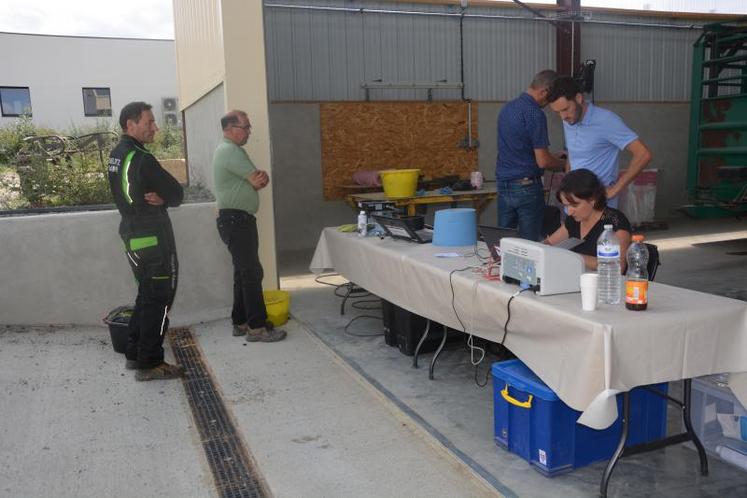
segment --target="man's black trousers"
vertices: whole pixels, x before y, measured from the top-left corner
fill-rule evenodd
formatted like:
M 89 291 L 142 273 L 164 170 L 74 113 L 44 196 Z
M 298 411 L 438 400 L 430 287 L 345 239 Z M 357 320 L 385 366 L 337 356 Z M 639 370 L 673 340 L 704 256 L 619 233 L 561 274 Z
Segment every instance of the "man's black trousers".
M 217 221 L 217 227 L 221 238 L 227 246 L 232 258 L 234 270 L 234 299 L 232 313 L 232 321 L 234 325 L 248 324 L 252 328 L 260 328 L 265 326 L 267 317 L 262 288 L 263 271 L 258 254 L 259 243 L 255 217 L 243 210 L 221 209 Z
M 129 324 L 129 335 L 127 349 L 125 354 L 127 359 L 137 361 L 138 368 L 151 368 L 163 362 L 164 357 L 163 342 L 169 324 L 168 313 L 173 303 L 177 287 L 178 275 L 178 263 L 172 227 L 167 215 L 146 219 L 135 219 L 123 220 L 120 226 L 120 234 L 125 245 L 127 258 L 139 287 L 134 311 Z

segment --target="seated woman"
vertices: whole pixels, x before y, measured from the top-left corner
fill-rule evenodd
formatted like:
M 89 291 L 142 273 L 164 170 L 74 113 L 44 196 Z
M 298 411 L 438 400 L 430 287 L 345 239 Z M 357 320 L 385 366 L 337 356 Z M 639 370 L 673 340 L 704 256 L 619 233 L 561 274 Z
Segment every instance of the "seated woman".
M 588 169 L 580 169 L 569 172 L 565 175 L 557 192 L 557 199 L 565 206 L 567 215 L 563 225 L 552 234 L 545 239 L 544 243 L 554 245 L 572 236 L 585 241 L 571 250 L 583 255 L 586 267 L 591 270 L 597 270 L 596 248 L 598 239 L 604 229 L 604 224 L 611 224 L 616 237 L 620 243 L 621 267 L 624 274 L 626 267 L 625 257 L 631 238 L 631 226 L 629 221 L 621 211 L 606 206 L 606 190 L 596 175 Z

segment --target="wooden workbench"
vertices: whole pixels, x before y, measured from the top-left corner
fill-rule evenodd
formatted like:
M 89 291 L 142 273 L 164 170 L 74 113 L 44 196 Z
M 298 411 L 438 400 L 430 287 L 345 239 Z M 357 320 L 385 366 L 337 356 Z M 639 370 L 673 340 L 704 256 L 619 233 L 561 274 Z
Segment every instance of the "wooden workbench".
M 346 196 L 348 202 L 354 210 L 358 210 L 358 203 L 362 201 L 389 201 L 394 203 L 396 207 L 403 207 L 407 209 L 407 215 L 411 216 L 415 215 L 416 205 L 444 204 L 454 204 L 462 202 L 471 202 L 478 215 L 481 213 L 490 201 L 496 198 L 496 190 L 483 190 L 461 191 L 455 191 L 449 194 L 444 194 L 437 190 L 427 192 L 423 195 L 417 195 L 403 198 L 391 199 L 387 198 L 384 192 L 377 192 L 350 194 Z

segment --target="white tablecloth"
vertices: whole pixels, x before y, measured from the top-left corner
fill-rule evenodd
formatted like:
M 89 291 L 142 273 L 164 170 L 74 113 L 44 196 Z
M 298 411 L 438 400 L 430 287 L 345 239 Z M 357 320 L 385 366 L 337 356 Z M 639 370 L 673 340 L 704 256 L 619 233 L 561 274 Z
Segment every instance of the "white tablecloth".
M 583 412 L 579 422 L 598 429 L 608 427 L 618 416 L 614 395 L 638 386 L 731 371 L 730 386 L 742 403 L 747 405 L 747 303 L 741 301 L 651 282 L 648 311 L 628 312 L 623 306 L 600 305 L 594 312 L 582 312 L 579 293 L 545 296 L 522 293 L 511 303 L 511 317 L 505 344 L 569 406 Z M 332 269 L 371 292 L 412 312 L 457 329 L 462 330 L 451 303 L 450 270 L 480 265 L 478 257 L 436 258 L 434 254 L 455 249 L 374 237 L 362 238 L 353 233 L 342 233 L 328 227 L 321 234 L 310 269 L 315 272 Z M 516 286 L 485 279 L 478 273 L 470 270 L 453 274 L 454 306 L 467 332 L 492 341 L 500 341 L 507 314 L 506 305 Z M 474 248 L 458 248 L 455 252 L 472 253 Z

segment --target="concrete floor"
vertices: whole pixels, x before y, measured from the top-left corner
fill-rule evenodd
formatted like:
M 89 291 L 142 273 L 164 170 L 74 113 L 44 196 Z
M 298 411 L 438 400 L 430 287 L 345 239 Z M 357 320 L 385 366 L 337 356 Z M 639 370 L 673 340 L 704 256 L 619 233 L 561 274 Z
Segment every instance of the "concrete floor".
M 231 336 L 227 320 L 196 324 L 193 329 L 227 405 L 274 496 L 538 496 L 595 496 L 602 468 L 600 464 L 549 480 L 521 460 L 493 445 L 491 389 L 476 387 L 468 355 L 458 342 L 442 355 L 433 382 L 427 380 L 427 369 L 411 369 L 409 358 L 384 345 L 382 337 L 352 337 L 342 330 L 351 317 L 365 312 L 351 309 L 342 318 L 332 288 L 315 283 L 306 270 L 312 253 L 305 251 L 280 259 L 284 288 L 291 289 L 294 320 L 288 324 L 289 338 L 284 343 L 251 345 Z M 112 351 L 105 328 L 0 328 L 0 497 L 97 497 L 104 496 L 217 497 L 181 383 L 173 381 L 138 383 L 123 368 L 123 357 Z M 747 238 L 747 222 L 729 220 L 673 224 L 670 230 L 650 232 L 650 240 L 660 245 L 663 263 L 657 281 L 745 299 L 747 259 L 725 253 L 745 251 L 744 243 L 732 241 Z M 621 461 L 610 485 L 610 496 L 747 496 L 747 474 L 711 459 L 711 475 L 703 479 L 696 473 L 697 457 L 691 449 L 675 447 Z M 352 334 L 381 333 L 381 321 L 361 318 L 350 327 Z M 670 415 L 671 428 L 680 424 Z
M 348 304 L 346 316 L 339 315 L 339 298 L 334 297 L 332 287 L 316 287 L 304 273 L 302 253 L 289 254 L 285 268 L 284 287 L 293 289 L 293 315 L 317 334 L 327 345 L 397 404 L 406 413 L 429 431 L 431 435 L 458 456 L 479 475 L 506 496 L 557 496 L 559 492 L 572 496 L 596 496 L 604 464 L 600 463 L 551 479 L 542 476 L 521 459 L 495 447 L 493 441 L 491 385 L 481 388 L 476 385 L 467 349 L 459 344 L 452 345 L 439 358 L 435 381 L 427 381 L 427 366 L 432 354 L 423 355 L 418 371 L 412 368 L 410 359 L 384 344 L 383 336 L 357 337 L 344 333 L 343 329 L 350 319 L 361 314 L 380 315 L 380 311 L 358 311 Z M 656 281 L 740 299 L 747 300 L 747 257 L 738 253 L 747 252 L 747 222 L 736 220 L 682 220 L 672 223 L 669 229 L 649 232 L 646 239 L 660 247 L 662 263 Z M 747 496 L 747 473 L 711 458 L 711 474 L 703 479 L 697 472 L 697 453 L 683 446 L 675 446 L 649 454 L 623 459 L 616 469 L 610 487 L 610 496 Z M 382 320 L 362 318 L 351 324 L 349 332 L 360 335 L 381 334 Z M 669 433 L 679 432 L 682 423 L 678 411 L 669 408 Z M 341 277 L 326 277 L 324 281 L 334 283 L 345 282 Z M 669 388 L 675 393 L 681 392 L 681 383 L 672 383 Z M 487 366 L 479 369 L 479 381 L 484 381 Z M 362 307 L 376 306 L 366 302 Z

